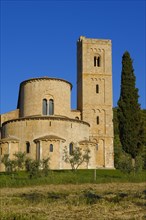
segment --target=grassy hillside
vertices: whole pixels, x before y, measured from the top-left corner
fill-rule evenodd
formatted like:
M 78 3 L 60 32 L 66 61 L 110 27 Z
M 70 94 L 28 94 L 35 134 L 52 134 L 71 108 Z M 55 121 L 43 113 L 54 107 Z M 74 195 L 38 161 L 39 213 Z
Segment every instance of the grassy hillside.
M 1 189 L 0 198 L 1 203 L 1 207 L 0 212 L 1 220 L 41 220 L 63 220 L 67 219 L 72 220 L 89 220 L 116 219 L 120 220 L 129 219 L 145 219 L 146 215 L 145 204 L 145 198 L 146 192 L 144 183 L 112 183 L 106 184 L 100 184 L 60 185 L 49 185 L 32 187 L 20 188 L 5 188 Z
M 25 172 L 19 172 L 18 174 L 14 174 L 8 175 L 4 173 L 0 173 L 0 187 L 14 187 L 31 186 L 36 185 L 53 184 L 57 185 L 64 184 L 78 184 L 95 183 L 99 184 L 100 183 L 122 182 L 142 182 L 146 181 L 146 171 L 144 171 L 135 175 L 133 174 L 127 174 L 129 175 L 124 174 L 118 170 L 97 170 L 96 173 L 96 181 L 95 178 L 95 170 L 78 170 L 75 172 L 73 172 L 69 170 L 65 170 L 61 171 L 50 171 L 48 177 L 42 177 L 29 179 L 27 173 Z

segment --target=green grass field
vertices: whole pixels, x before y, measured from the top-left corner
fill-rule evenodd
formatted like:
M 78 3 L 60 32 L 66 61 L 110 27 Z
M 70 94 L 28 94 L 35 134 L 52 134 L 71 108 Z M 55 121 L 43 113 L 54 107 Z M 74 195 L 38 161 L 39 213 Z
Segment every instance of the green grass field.
M 95 178 L 95 170 L 78 170 L 74 172 L 73 172 L 69 170 L 65 170 L 61 171 L 50 171 L 47 177 L 41 177 L 29 179 L 27 173 L 25 172 L 21 172 L 14 174 L 10 174 L 0 173 L 0 187 L 16 187 L 31 186 L 36 185 L 57 184 L 76 184 L 95 183 L 101 183 L 126 182 L 145 182 L 146 180 L 146 171 L 140 172 L 142 173 L 130 174 L 124 174 L 118 170 L 96 170 L 96 181 Z

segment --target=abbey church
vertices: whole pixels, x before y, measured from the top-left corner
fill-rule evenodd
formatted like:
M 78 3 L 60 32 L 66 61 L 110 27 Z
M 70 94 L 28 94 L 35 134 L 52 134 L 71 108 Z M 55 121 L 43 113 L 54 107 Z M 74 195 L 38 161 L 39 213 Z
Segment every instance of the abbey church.
M 84 150 L 87 146 L 90 150 L 90 160 L 88 166 L 83 163 L 80 168 L 84 169 L 107 168 L 111 169 L 114 168 L 113 137 L 113 124 L 112 101 L 112 49 L 111 40 L 95 39 L 88 38 L 81 36 L 77 42 L 77 110 L 71 110 L 71 99 L 70 101 L 72 87 L 71 83 L 63 79 L 46 77 L 34 78 L 23 81 L 20 85 L 18 97 L 18 104 L 16 110 L 3 114 L 0 117 L 1 136 L 0 137 L 0 171 L 4 171 L 4 166 L 1 162 L 1 158 L 6 154 L 9 154 L 10 160 L 14 158 L 14 153 L 19 151 L 26 152 L 27 157 L 34 159 L 41 160 L 50 157 L 50 168 L 55 170 L 64 169 L 71 169 L 71 165 L 64 162 L 63 157 L 64 148 L 68 148 L 68 154 L 70 154 L 74 147 L 78 146 Z

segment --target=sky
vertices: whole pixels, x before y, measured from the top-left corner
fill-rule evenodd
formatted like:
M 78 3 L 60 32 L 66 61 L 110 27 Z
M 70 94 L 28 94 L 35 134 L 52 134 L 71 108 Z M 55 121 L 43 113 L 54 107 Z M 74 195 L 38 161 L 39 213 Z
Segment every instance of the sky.
M 46 76 L 60 78 L 64 79 L 72 83 L 73 87 L 72 91 L 71 104 L 72 109 L 76 109 L 76 82 L 77 80 L 76 43 L 80 36 L 84 36 L 88 38 L 107 39 L 112 39 L 112 62 L 113 84 L 113 107 L 117 106 L 117 102 L 119 98 L 120 93 L 122 61 L 122 56 L 125 51 L 129 51 L 133 62 L 134 71 L 136 76 L 136 86 L 139 90 L 139 101 L 142 109 L 146 108 L 146 19 L 146 4 L 145 0 L 129 0 L 114 1 L 98 0 L 94 1 L 90 0 L 86 1 L 82 0 L 66 1 L 61 0 L 56 1 L 38 0 L 27 0 L 23 1 L 19 0 L 15 1 L 11 0 L 1 0 L 1 40 L 0 59 L 1 63 L 0 76 L 0 113 L 2 114 L 16 109 L 17 105 L 19 86 L 21 82 L 30 78 L 41 77 Z

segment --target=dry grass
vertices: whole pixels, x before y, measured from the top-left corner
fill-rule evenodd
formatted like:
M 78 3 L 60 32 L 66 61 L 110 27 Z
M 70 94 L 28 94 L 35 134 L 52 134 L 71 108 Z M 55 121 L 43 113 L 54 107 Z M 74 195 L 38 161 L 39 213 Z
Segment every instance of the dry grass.
M 39 186 L 23 188 L 6 188 L 0 189 L 0 196 L 1 220 L 7 219 L 12 220 L 22 219 L 43 220 L 47 219 L 48 220 L 74 220 L 72 219 L 78 220 L 115 219 L 138 219 L 136 220 L 146 219 L 146 192 L 145 183 L 109 183 L 107 184 L 94 184 L 72 185 L 57 185 Z

